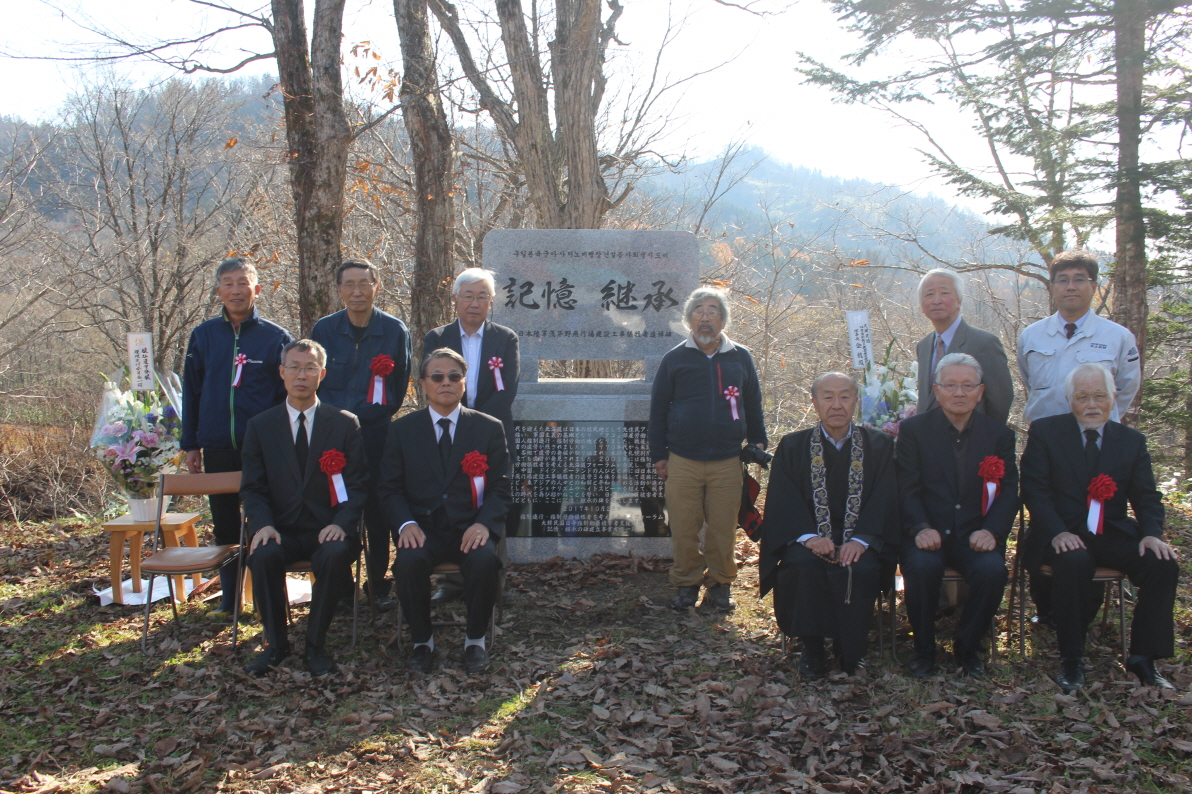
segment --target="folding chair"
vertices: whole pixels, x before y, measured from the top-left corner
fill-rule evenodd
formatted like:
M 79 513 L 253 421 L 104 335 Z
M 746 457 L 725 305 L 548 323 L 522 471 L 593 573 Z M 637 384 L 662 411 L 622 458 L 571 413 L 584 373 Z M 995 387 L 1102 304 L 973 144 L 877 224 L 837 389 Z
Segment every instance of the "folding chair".
M 497 601 L 490 619 L 487 633 L 489 638 L 487 644 L 490 650 L 495 644 L 496 636 L 495 629 L 503 620 L 504 592 L 506 580 L 506 572 L 503 567 L 499 573 Z M 403 636 L 405 620 L 400 599 L 398 599 L 396 608 L 397 632 L 395 643 L 399 651 L 404 648 L 404 640 Z M 458 574 L 460 570 L 459 565 L 455 563 L 443 563 L 433 567 L 432 574 Z M 432 619 L 432 628 L 458 627 L 462 628 L 466 627 L 466 620 L 436 621 Z
M 889 596 L 889 626 L 892 657 L 897 664 L 899 660 L 897 654 L 896 640 L 897 636 L 896 632 L 897 628 L 895 607 L 897 591 L 892 587 Z M 940 584 L 957 583 L 963 583 L 965 579 L 961 573 L 949 567 L 945 567 Z M 990 630 L 990 663 L 995 662 L 997 657 L 996 643 L 997 639 L 996 628 L 996 615 L 991 619 Z M 900 568 L 897 575 L 901 575 Z M 881 603 L 879 594 L 879 608 Z
M 238 494 L 240 489 L 241 471 L 210 474 L 159 474 L 159 493 L 157 517 L 151 556 L 142 562 L 141 571 L 150 575 L 146 597 L 143 632 L 141 644 L 143 653 L 147 653 L 147 638 L 152 600 L 151 596 L 155 576 L 164 576 L 168 584 L 175 625 L 180 622 L 173 587 L 173 577 L 190 575 L 219 569 L 240 556 L 244 540 L 244 522 L 241 516 L 241 541 L 239 545 L 223 545 L 207 547 L 165 547 L 161 522 L 164 498 L 168 496 L 185 495 Z M 236 587 L 236 603 L 233 621 L 232 649 L 237 644 L 241 586 L 238 580 Z M 244 575 L 241 565 L 240 578 Z

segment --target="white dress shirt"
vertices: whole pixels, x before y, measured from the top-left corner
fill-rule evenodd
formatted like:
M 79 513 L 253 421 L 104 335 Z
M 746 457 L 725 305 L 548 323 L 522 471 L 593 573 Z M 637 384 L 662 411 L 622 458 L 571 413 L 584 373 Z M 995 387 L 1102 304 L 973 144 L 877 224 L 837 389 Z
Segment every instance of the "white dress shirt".
M 453 442 L 457 430 L 459 417 L 461 412 L 461 405 L 457 405 L 455 409 L 445 417 L 436 410 L 433 406 L 428 409 L 428 414 L 435 433 L 436 442 L 441 440 L 443 429 L 438 423 L 442 418 L 446 418 L 450 420 L 449 430 Z M 408 521 L 399 527 L 399 535 L 408 525 L 417 523 L 414 521 Z M 461 339 L 462 337 L 462 327 L 461 329 Z
M 319 402 L 316 396 L 315 403 L 309 408 L 304 411 L 299 411 L 291 405 L 287 397 L 285 404 L 289 417 L 292 438 L 296 443 L 298 428 L 298 418 L 300 414 L 305 415 L 305 423 L 308 445 L 312 437 L 313 427 L 315 415 Z
M 469 408 L 474 408 L 482 368 L 481 353 L 484 329 L 483 322 L 473 335 L 467 334 L 461 322 L 457 320 L 459 327 L 461 343 L 461 351 L 467 365 L 465 398 Z

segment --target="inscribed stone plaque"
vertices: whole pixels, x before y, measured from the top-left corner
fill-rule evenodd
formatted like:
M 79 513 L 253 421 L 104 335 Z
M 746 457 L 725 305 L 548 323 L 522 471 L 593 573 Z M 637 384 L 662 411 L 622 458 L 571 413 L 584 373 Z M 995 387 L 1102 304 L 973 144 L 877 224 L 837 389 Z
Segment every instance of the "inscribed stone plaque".
M 518 332 L 523 360 L 641 360 L 662 355 L 686 337 L 680 310 L 687 295 L 698 286 L 698 243 L 691 233 L 654 231 L 643 232 L 548 230 L 496 230 L 485 236 L 484 265 L 495 273 L 497 292 L 492 319 Z

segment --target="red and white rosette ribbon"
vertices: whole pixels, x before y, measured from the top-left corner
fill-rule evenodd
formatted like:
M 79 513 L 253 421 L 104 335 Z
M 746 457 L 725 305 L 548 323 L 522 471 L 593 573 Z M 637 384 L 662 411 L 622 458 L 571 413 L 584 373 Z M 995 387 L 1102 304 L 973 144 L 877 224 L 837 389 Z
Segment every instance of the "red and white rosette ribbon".
M 1104 503 L 1113 497 L 1117 489 L 1116 483 L 1107 474 L 1100 474 L 1093 478 L 1088 488 L 1088 510 L 1087 527 L 1090 533 L 1099 535 L 1103 532 L 1104 514 Z
M 739 420 L 738 404 L 737 400 L 740 395 L 740 390 L 735 386 L 730 386 L 725 388 L 723 393 L 730 404 L 732 417 L 733 420 Z
M 470 478 L 473 501 L 473 509 L 477 509 L 483 504 L 485 483 L 485 474 L 488 469 L 487 456 L 476 451 L 466 453 L 461 463 L 461 470 Z
M 395 365 L 394 360 L 387 354 L 380 354 L 372 359 L 369 366 L 373 376 L 370 382 L 369 395 L 369 402 L 373 404 L 386 405 L 387 401 L 384 379 L 393 372 Z
M 232 384 L 233 388 L 238 388 L 240 384 L 243 369 L 248 360 L 246 354 L 240 353 L 235 356 L 234 359 L 235 372 L 234 379 Z
M 990 507 L 1000 492 L 1000 482 L 1005 474 L 1005 465 L 1003 460 L 996 456 L 991 455 L 985 457 L 979 466 L 978 473 L 983 480 L 982 503 L 982 516 L 986 515 Z
M 328 477 L 331 505 L 335 506 L 348 500 L 348 495 L 342 474 L 346 464 L 346 459 L 343 453 L 335 449 L 329 449 L 323 453 L 319 461 L 320 468 Z
M 494 356 L 487 361 L 489 369 L 493 372 L 494 376 L 495 386 L 497 391 L 504 391 L 505 389 L 501 373 L 503 366 L 503 360 L 499 357 Z

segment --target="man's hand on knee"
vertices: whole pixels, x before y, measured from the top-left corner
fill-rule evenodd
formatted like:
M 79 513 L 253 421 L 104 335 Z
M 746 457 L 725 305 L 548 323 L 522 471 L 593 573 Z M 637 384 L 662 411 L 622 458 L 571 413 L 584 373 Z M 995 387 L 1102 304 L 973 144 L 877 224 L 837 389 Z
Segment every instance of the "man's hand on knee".
M 926 528 L 919 531 L 915 537 L 915 543 L 917 548 L 921 550 L 928 551 L 938 550 L 942 545 L 942 540 L 940 534 L 937 530 L 930 528 Z
M 997 541 L 995 536 L 988 530 L 983 529 L 973 532 L 970 536 L 970 546 L 974 551 L 981 552 L 992 552 L 997 546 Z
M 867 548 L 864 544 L 854 540 L 850 540 L 841 546 L 839 552 L 839 558 L 841 566 L 848 566 L 859 560 L 865 552 Z
M 328 541 L 338 541 L 346 539 L 346 533 L 337 525 L 332 524 L 327 526 L 320 532 L 318 537 L 319 543 L 324 543 Z
M 274 527 L 270 526 L 265 526 L 256 532 L 251 540 L 250 549 L 250 554 L 258 548 L 272 541 L 280 544 L 280 535 Z
M 1174 560 L 1179 559 L 1179 555 L 1177 551 L 1158 537 L 1152 536 L 1145 536 L 1139 544 L 1139 550 L 1140 556 L 1145 556 L 1148 549 L 1154 553 L 1160 560 Z
M 818 556 L 826 558 L 830 558 L 834 556 L 836 551 L 836 547 L 831 539 L 817 536 L 806 540 L 803 545 L 810 551 Z
M 463 535 L 460 548 L 463 553 L 467 553 L 474 549 L 481 547 L 487 542 L 490 534 L 488 528 L 479 523 L 475 523 L 467 529 Z
M 1062 553 L 1086 548 L 1082 539 L 1078 536 L 1069 532 L 1061 532 L 1055 536 L 1052 541 L 1053 549 L 1058 553 Z
M 417 523 L 413 522 L 409 522 L 400 528 L 397 543 L 397 548 L 422 548 L 425 542 L 425 534 Z

